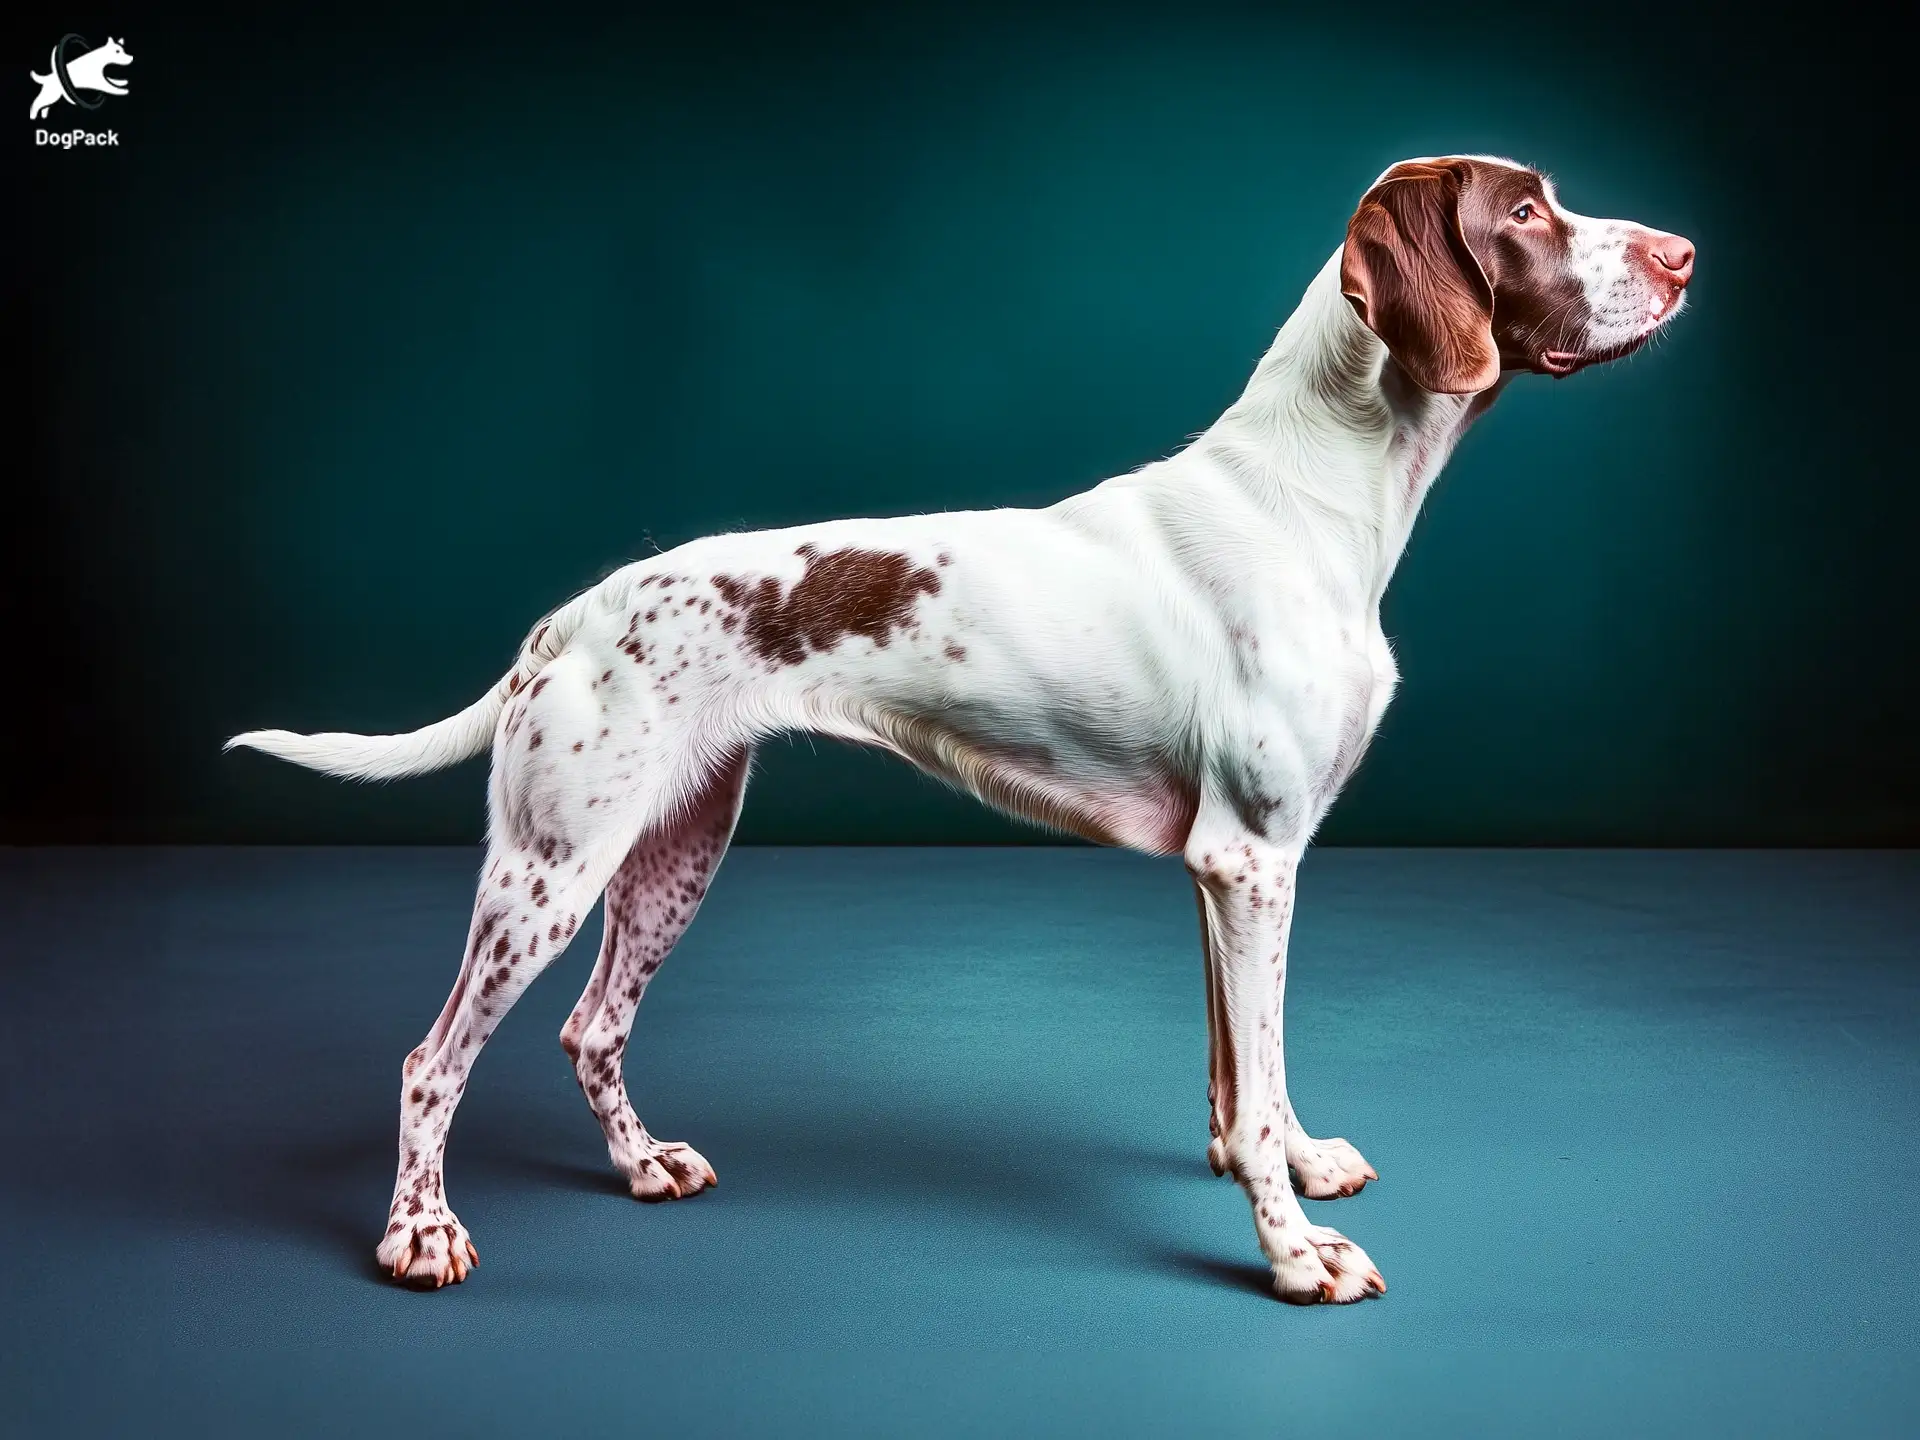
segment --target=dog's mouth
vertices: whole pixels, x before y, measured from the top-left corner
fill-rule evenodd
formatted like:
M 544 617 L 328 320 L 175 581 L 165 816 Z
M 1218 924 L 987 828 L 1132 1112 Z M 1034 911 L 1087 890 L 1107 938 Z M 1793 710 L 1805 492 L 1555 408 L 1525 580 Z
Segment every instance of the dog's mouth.
M 1537 358 L 1537 370 L 1556 378 L 1564 378 L 1582 369 L 1624 358 L 1640 349 L 1685 307 L 1685 291 L 1677 291 L 1669 297 L 1661 297 L 1649 302 L 1647 316 L 1627 339 L 1590 350 L 1543 350 Z

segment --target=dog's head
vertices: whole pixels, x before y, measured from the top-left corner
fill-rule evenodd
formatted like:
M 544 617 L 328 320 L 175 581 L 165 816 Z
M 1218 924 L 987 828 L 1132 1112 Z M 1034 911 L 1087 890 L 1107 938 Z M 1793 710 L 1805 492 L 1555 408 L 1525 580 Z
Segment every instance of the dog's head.
M 1342 292 L 1412 380 L 1428 391 L 1464 394 L 1490 389 L 1504 369 L 1560 376 L 1631 353 L 1680 312 L 1693 267 L 1694 246 L 1684 238 L 1624 221 L 1591 219 L 1562 208 L 1550 180 L 1528 167 L 1489 157 L 1449 157 L 1401 162 L 1388 170 L 1366 193 L 1349 224 L 1341 265 Z

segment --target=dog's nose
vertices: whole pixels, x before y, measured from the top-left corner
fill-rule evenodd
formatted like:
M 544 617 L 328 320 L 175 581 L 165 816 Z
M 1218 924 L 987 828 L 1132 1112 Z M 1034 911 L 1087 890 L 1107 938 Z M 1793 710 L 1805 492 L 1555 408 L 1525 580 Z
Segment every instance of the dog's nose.
M 1691 278 L 1696 248 L 1684 237 L 1670 235 L 1657 237 L 1650 247 L 1652 257 L 1666 278 L 1678 286 L 1685 286 Z

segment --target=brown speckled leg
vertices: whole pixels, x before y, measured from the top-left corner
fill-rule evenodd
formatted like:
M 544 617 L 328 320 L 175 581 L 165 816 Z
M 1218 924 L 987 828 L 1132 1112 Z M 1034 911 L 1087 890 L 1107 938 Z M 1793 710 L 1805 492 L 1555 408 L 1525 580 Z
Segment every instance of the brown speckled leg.
M 570 851 L 543 852 L 495 845 L 484 869 L 461 973 L 442 1015 L 427 1039 L 409 1055 L 403 1068 L 399 1165 L 387 1230 L 376 1253 L 379 1263 L 400 1281 L 433 1288 L 462 1280 L 477 1257 L 469 1235 L 448 1206 L 443 1177 L 444 1152 L 451 1121 L 481 1048 L 533 979 L 563 952 L 606 880 L 608 862 L 574 858 Z
M 404 1063 L 397 1176 L 387 1228 L 376 1253 L 381 1266 L 406 1283 L 434 1287 L 462 1280 L 475 1259 L 471 1239 L 446 1202 L 443 1165 L 448 1129 L 479 1052 L 527 987 L 565 948 L 653 812 L 669 811 L 671 770 L 657 746 L 644 755 L 604 743 L 598 665 L 582 656 L 562 654 L 508 704 L 496 733 L 489 810 L 490 842 L 458 979 L 437 1023 Z
M 625 1174 L 634 1197 L 649 1200 L 684 1198 L 718 1182 L 710 1163 L 687 1145 L 652 1138 L 631 1105 L 623 1080 L 622 1061 L 636 1011 L 647 985 L 692 920 L 729 843 L 744 793 L 751 752 L 743 751 L 717 770 L 680 817 L 638 839 L 605 892 L 605 933 L 595 971 L 561 1033 L 561 1044 L 573 1061 L 578 1081 L 604 1131 L 613 1163 Z
M 1189 843 L 1187 862 L 1201 896 L 1204 935 L 1219 988 L 1215 997 L 1216 1061 L 1231 1070 L 1231 1084 L 1215 1094 L 1222 1158 L 1251 1201 L 1258 1240 L 1272 1268 L 1276 1294 L 1292 1303 L 1347 1302 L 1384 1293 L 1385 1283 L 1363 1250 L 1336 1231 L 1309 1223 L 1290 1180 L 1286 1142 L 1287 1096 L 1282 1028 L 1287 959 L 1299 846 L 1275 844 L 1213 816 L 1205 816 Z

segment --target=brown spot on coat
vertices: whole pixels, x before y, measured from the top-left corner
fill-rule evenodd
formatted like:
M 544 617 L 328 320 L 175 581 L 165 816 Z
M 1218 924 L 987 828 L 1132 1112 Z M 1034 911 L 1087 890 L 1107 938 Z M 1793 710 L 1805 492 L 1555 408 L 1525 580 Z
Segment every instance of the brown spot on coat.
M 798 665 L 812 652 L 831 652 L 847 635 L 860 635 L 884 648 L 895 631 L 909 627 L 919 595 L 940 593 L 940 577 L 904 554 L 852 548 L 823 553 L 808 543 L 796 551 L 807 563 L 802 577 L 783 595 L 780 581 L 770 576 L 751 581 L 716 574 L 712 581 L 724 600 L 744 613 L 743 637 L 750 651 L 773 664 Z

